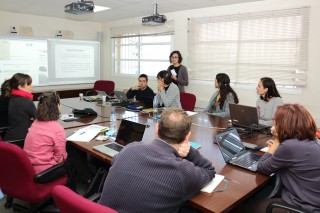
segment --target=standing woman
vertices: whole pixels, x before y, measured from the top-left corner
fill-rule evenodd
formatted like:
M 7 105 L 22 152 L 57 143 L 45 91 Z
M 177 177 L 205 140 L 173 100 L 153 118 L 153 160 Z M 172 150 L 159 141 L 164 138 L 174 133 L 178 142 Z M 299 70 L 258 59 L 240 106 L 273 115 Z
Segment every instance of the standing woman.
M 276 85 L 272 78 L 266 77 L 262 78 L 261 78 L 256 89 L 257 94 L 261 97 L 257 100 L 256 105 L 258 110 L 259 120 L 259 124 L 263 124 L 265 125 L 272 126 L 273 122 L 273 117 L 277 109 L 277 107 L 283 105 L 283 102 L 281 97 L 276 87 Z
M 181 107 L 180 98 L 180 93 L 178 87 L 173 83 L 172 82 L 171 73 L 165 70 L 162 70 L 157 74 L 158 90 L 157 96 L 159 105 L 161 106 L 168 107 L 183 108 Z
M 256 209 L 251 209 L 250 212 L 264 212 L 268 203 L 275 201 L 280 201 L 303 208 L 308 212 L 320 212 L 320 204 L 319 200 L 320 194 L 320 141 L 316 137 L 316 124 L 310 113 L 302 106 L 298 104 L 287 104 L 279 106 L 274 116 L 274 124 L 271 130 L 276 139 L 267 141 L 269 149 L 267 153 L 264 154 L 260 160 L 257 168 L 259 172 L 270 176 L 272 173 L 279 172 L 282 185 L 281 198 L 266 199 L 255 203 Z
M 36 108 L 33 102 L 33 95 L 31 94 L 33 86 L 32 85 L 32 79 L 29 75 L 21 73 L 16 73 L 10 80 L 11 96 L 9 104 L 8 114 L 9 122 L 9 126 L 4 139 L 6 141 L 12 140 L 23 139 L 26 137 L 28 130 L 34 120 Z
M 230 83 L 230 79 L 228 75 L 224 73 L 220 73 L 216 75 L 215 84 L 215 88 L 219 89 L 212 95 L 212 96 L 207 107 L 205 108 L 204 112 L 213 115 L 223 117 L 230 117 L 230 113 L 229 106 L 230 103 L 239 103 L 239 100 L 237 95 L 235 91 L 231 88 Z
M 178 51 L 174 51 L 170 54 L 169 58 L 171 65 L 168 67 L 167 72 L 168 70 L 171 74 L 172 82 L 178 86 L 180 92 L 185 92 L 185 90 L 184 86 L 188 86 L 189 81 L 188 79 L 188 75 L 187 68 L 183 65 L 181 63 L 183 59 L 181 53 Z

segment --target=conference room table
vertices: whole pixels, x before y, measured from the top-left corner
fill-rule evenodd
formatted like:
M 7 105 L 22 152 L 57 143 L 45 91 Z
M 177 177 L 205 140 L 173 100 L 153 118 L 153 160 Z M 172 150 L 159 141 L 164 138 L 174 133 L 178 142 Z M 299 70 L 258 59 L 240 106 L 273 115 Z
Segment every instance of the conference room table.
M 249 197 L 260 189 L 270 181 L 270 177 L 254 172 L 249 171 L 232 165 L 226 164 L 218 147 L 214 142 L 214 136 L 230 126 L 228 119 L 218 117 L 199 112 L 192 116 L 191 136 L 190 140 L 201 144 L 200 153 L 212 162 L 218 175 L 219 174 L 225 176 L 229 183 L 225 191 L 221 192 L 206 193 L 200 192 L 190 199 L 188 203 L 203 212 L 230 212 L 240 205 Z M 116 108 L 112 106 L 80 101 L 79 98 L 73 98 L 71 99 L 62 99 L 62 113 L 71 113 L 71 108 L 76 108 L 80 109 L 87 108 L 91 108 L 97 112 L 98 116 L 82 118 L 76 121 L 70 122 L 66 122 L 60 121 L 61 125 L 65 128 L 67 136 L 71 135 L 78 129 L 91 124 L 97 124 L 103 126 L 109 126 L 109 117 L 112 110 L 115 110 L 118 119 L 117 124 L 120 124 L 121 118 L 148 125 L 142 140 L 145 143 L 150 143 L 155 137 L 154 128 L 158 120 L 152 113 L 129 111 L 123 108 Z M 112 158 L 97 151 L 93 150 L 93 146 L 99 145 L 111 141 L 98 141 L 94 139 L 89 142 L 85 142 L 69 141 L 69 143 L 77 148 L 86 152 L 109 164 L 111 163 Z M 271 137 L 264 134 L 258 134 L 256 133 L 243 140 L 247 142 L 253 143 L 264 146 L 266 141 Z M 222 182 L 218 185 L 217 189 L 222 189 L 226 183 Z

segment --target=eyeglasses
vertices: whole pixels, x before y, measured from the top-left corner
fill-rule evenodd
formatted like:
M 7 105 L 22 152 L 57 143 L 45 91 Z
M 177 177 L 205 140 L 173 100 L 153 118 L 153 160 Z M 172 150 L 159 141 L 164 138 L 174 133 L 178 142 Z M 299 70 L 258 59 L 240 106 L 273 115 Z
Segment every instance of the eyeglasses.
M 171 56 L 171 58 L 180 58 L 176 56 L 175 56 Z

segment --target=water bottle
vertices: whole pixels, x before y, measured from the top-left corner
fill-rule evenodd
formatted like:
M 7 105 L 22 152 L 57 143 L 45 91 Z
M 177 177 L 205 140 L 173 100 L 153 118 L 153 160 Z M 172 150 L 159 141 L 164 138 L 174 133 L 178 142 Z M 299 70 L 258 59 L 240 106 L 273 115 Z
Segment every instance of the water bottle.
M 117 120 L 116 117 L 115 112 L 113 109 L 110 116 L 110 130 L 108 130 L 115 133 L 112 135 L 115 135 L 117 130 L 117 123 L 116 125 Z
M 157 95 L 155 95 L 153 101 L 153 113 L 156 114 L 158 110 L 158 102 Z

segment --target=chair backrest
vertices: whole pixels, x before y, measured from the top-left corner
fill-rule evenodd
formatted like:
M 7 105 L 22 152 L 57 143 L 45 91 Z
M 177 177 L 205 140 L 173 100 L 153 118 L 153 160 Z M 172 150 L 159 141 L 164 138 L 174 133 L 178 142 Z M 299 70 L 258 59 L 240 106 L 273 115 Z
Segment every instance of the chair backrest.
M 64 186 L 61 185 L 59 186 L 54 187 L 52 194 L 56 205 L 61 212 L 62 213 L 71 213 L 69 212 L 86 213 L 96 212 L 103 213 L 116 213 L 118 212 L 114 210 L 105 206 L 95 203 L 83 197 Z
M 105 80 L 99 80 L 94 83 L 94 90 L 98 90 L 103 91 L 110 95 L 113 94 L 115 86 L 115 83 L 113 81 Z
M 38 199 L 34 195 L 39 189 L 33 181 L 35 175 L 35 171 L 32 165 L 25 152 L 19 146 L 9 143 L 4 142 L 0 142 L 0 187 L 4 193 L 11 197 L 12 197 L 27 201 L 34 201 Z
M 196 97 L 195 95 L 190 93 L 186 93 L 182 92 L 181 94 L 180 92 L 180 100 L 182 108 L 183 109 L 187 111 L 194 111 L 196 101 Z

